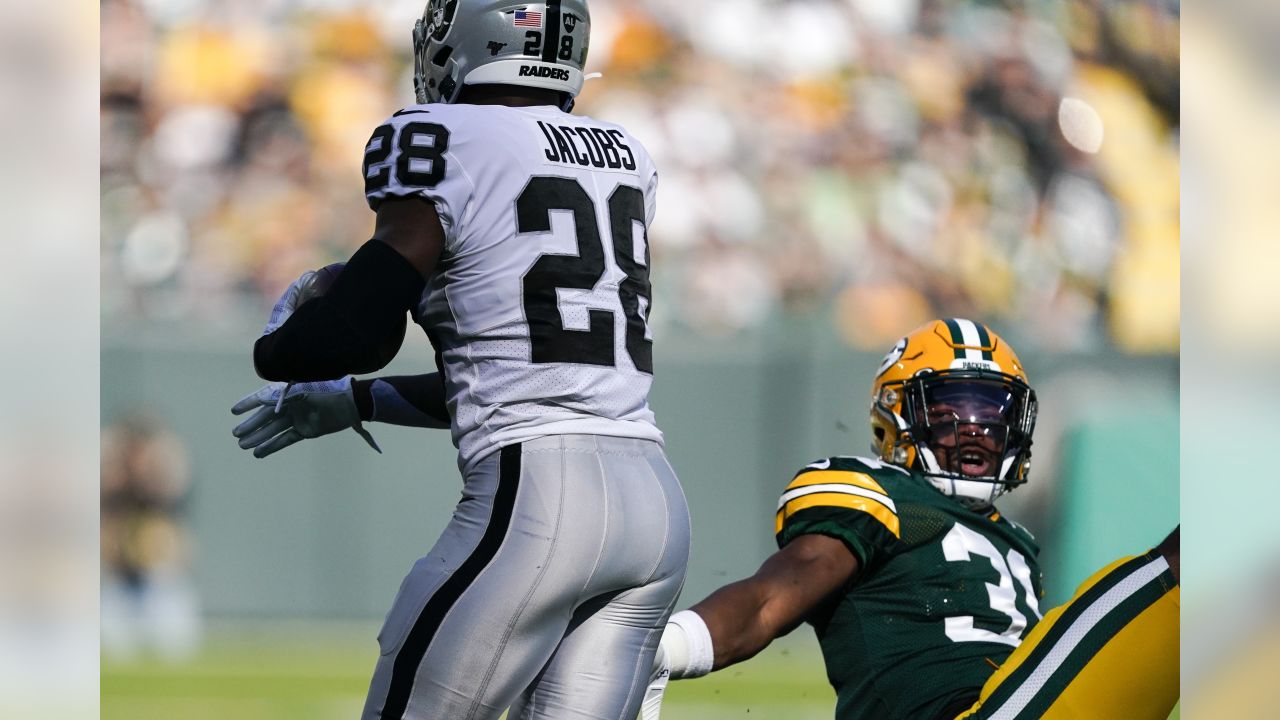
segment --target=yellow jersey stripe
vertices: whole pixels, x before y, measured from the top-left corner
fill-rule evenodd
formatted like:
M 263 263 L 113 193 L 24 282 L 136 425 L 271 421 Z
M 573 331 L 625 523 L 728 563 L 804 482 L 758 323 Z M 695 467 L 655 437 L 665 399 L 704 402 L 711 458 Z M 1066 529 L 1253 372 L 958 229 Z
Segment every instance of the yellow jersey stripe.
M 885 505 L 876 500 L 866 497 L 844 493 L 830 492 L 832 493 L 816 493 L 799 496 L 787 502 L 776 514 L 775 532 L 781 532 L 785 520 L 795 513 L 808 508 L 819 507 L 838 507 L 862 511 L 876 519 L 895 537 L 900 538 L 900 524 L 898 516 Z
M 818 484 L 844 483 L 853 485 L 877 492 L 884 495 L 888 494 L 880 484 L 869 475 L 862 473 L 840 470 L 808 471 L 799 475 L 787 486 L 787 490 Z

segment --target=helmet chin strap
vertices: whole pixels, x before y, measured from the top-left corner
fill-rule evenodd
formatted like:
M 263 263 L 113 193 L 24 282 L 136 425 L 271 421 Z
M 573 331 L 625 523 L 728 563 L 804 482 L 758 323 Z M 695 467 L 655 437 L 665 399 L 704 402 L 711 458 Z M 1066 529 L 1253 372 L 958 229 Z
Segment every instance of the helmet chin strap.
M 967 486 L 959 488 L 951 497 L 969 509 L 981 511 L 990 508 L 995 499 L 1003 494 L 1003 486 L 996 483 L 977 481 L 953 480 L 954 485 Z M 969 487 L 978 492 L 965 492 Z
M 571 112 L 575 105 L 576 97 L 574 96 L 568 96 L 565 102 L 561 106 L 561 110 L 567 113 Z M 592 72 L 584 75 L 583 78 L 584 83 L 589 80 L 603 77 L 603 73 L 599 72 Z
M 1006 479 L 1010 477 L 1010 470 L 1017 458 L 1018 453 L 1007 454 L 1001 465 L 1001 470 L 998 477 L 1002 479 Z
M 971 480 L 955 477 L 953 473 L 942 470 L 936 455 L 925 443 L 916 443 L 917 457 L 924 467 L 923 473 L 930 483 L 946 495 L 956 500 L 961 504 L 973 510 L 982 510 L 990 507 L 994 500 L 1006 492 L 1008 487 L 1003 483 L 976 479 Z M 1002 465 L 1001 478 L 1005 475 L 1014 458 L 1010 457 L 1005 459 Z
M 954 480 L 943 473 L 935 454 L 925 443 L 916 443 L 917 459 L 924 467 L 923 473 L 930 483 L 947 496 L 957 498 L 957 490 Z
M 944 473 L 932 449 L 926 443 L 916 443 L 917 456 L 923 463 L 926 474 L 935 474 L 940 475 Z

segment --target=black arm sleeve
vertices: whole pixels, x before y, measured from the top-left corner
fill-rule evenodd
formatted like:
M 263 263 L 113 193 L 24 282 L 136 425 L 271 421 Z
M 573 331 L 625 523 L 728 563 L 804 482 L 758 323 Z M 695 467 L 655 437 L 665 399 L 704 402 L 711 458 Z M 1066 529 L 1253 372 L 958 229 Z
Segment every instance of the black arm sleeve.
M 417 303 L 425 286 L 425 281 L 414 267 L 394 249 L 379 240 L 370 240 L 363 245 L 348 262 L 327 293 L 300 306 L 280 328 L 255 342 L 253 355 L 256 371 L 265 380 L 303 382 L 330 379 L 345 375 L 373 372 L 385 366 L 393 357 L 403 336 L 407 312 Z
M 418 427 L 445 428 L 450 427 L 450 416 L 446 407 L 444 382 L 440 373 L 409 376 L 389 376 L 354 382 L 354 396 L 361 420 Z

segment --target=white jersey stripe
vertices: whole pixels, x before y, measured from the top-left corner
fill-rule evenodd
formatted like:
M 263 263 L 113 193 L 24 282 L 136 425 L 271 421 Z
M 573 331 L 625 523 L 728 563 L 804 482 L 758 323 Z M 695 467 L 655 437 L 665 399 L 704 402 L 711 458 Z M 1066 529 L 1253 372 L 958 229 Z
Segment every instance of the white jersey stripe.
M 779 498 L 778 510 L 782 510 L 786 503 L 796 498 L 815 493 L 839 493 L 864 497 L 874 500 L 885 506 L 896 514 L 896 508 L 892 500 L 884 494 L 863 488 L 846 484 L 832 483 L 834 484 L 820 484 L 801 487 L 786 492 Z
M 1161 557 L 1137 570 L 1101 596 L 1069 627 L 1027 679 L 991 716 L 991 720 L 1014 720 L 1038 693 L 1049 679 L 1090 631 L 1112 611 L 1128 598 L 1168 569 L 1168 563 Z

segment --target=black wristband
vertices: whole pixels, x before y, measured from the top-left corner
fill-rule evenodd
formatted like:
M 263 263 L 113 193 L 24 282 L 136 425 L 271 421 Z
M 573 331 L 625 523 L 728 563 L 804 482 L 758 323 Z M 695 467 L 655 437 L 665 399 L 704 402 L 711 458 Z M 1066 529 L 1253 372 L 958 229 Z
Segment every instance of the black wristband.
M 372 380 L 353 379 L 352 386 L 354 399 L 357 409 L 359 418 L 363 421 L 371 421 L 374 409 L 374 402 L 371 390 Z
M 372 379 L 363 386 L 357 385 L 355 391 L 357 406 L 363 419 L 405 426 L 437 428 L 450 427 L 451 419 L 445 398 L 446 389 L 441 373 L 410 376 L 386 376 Z M 362 392 L 366 392 L 371 405 L 367 415 L 360 407 Z

